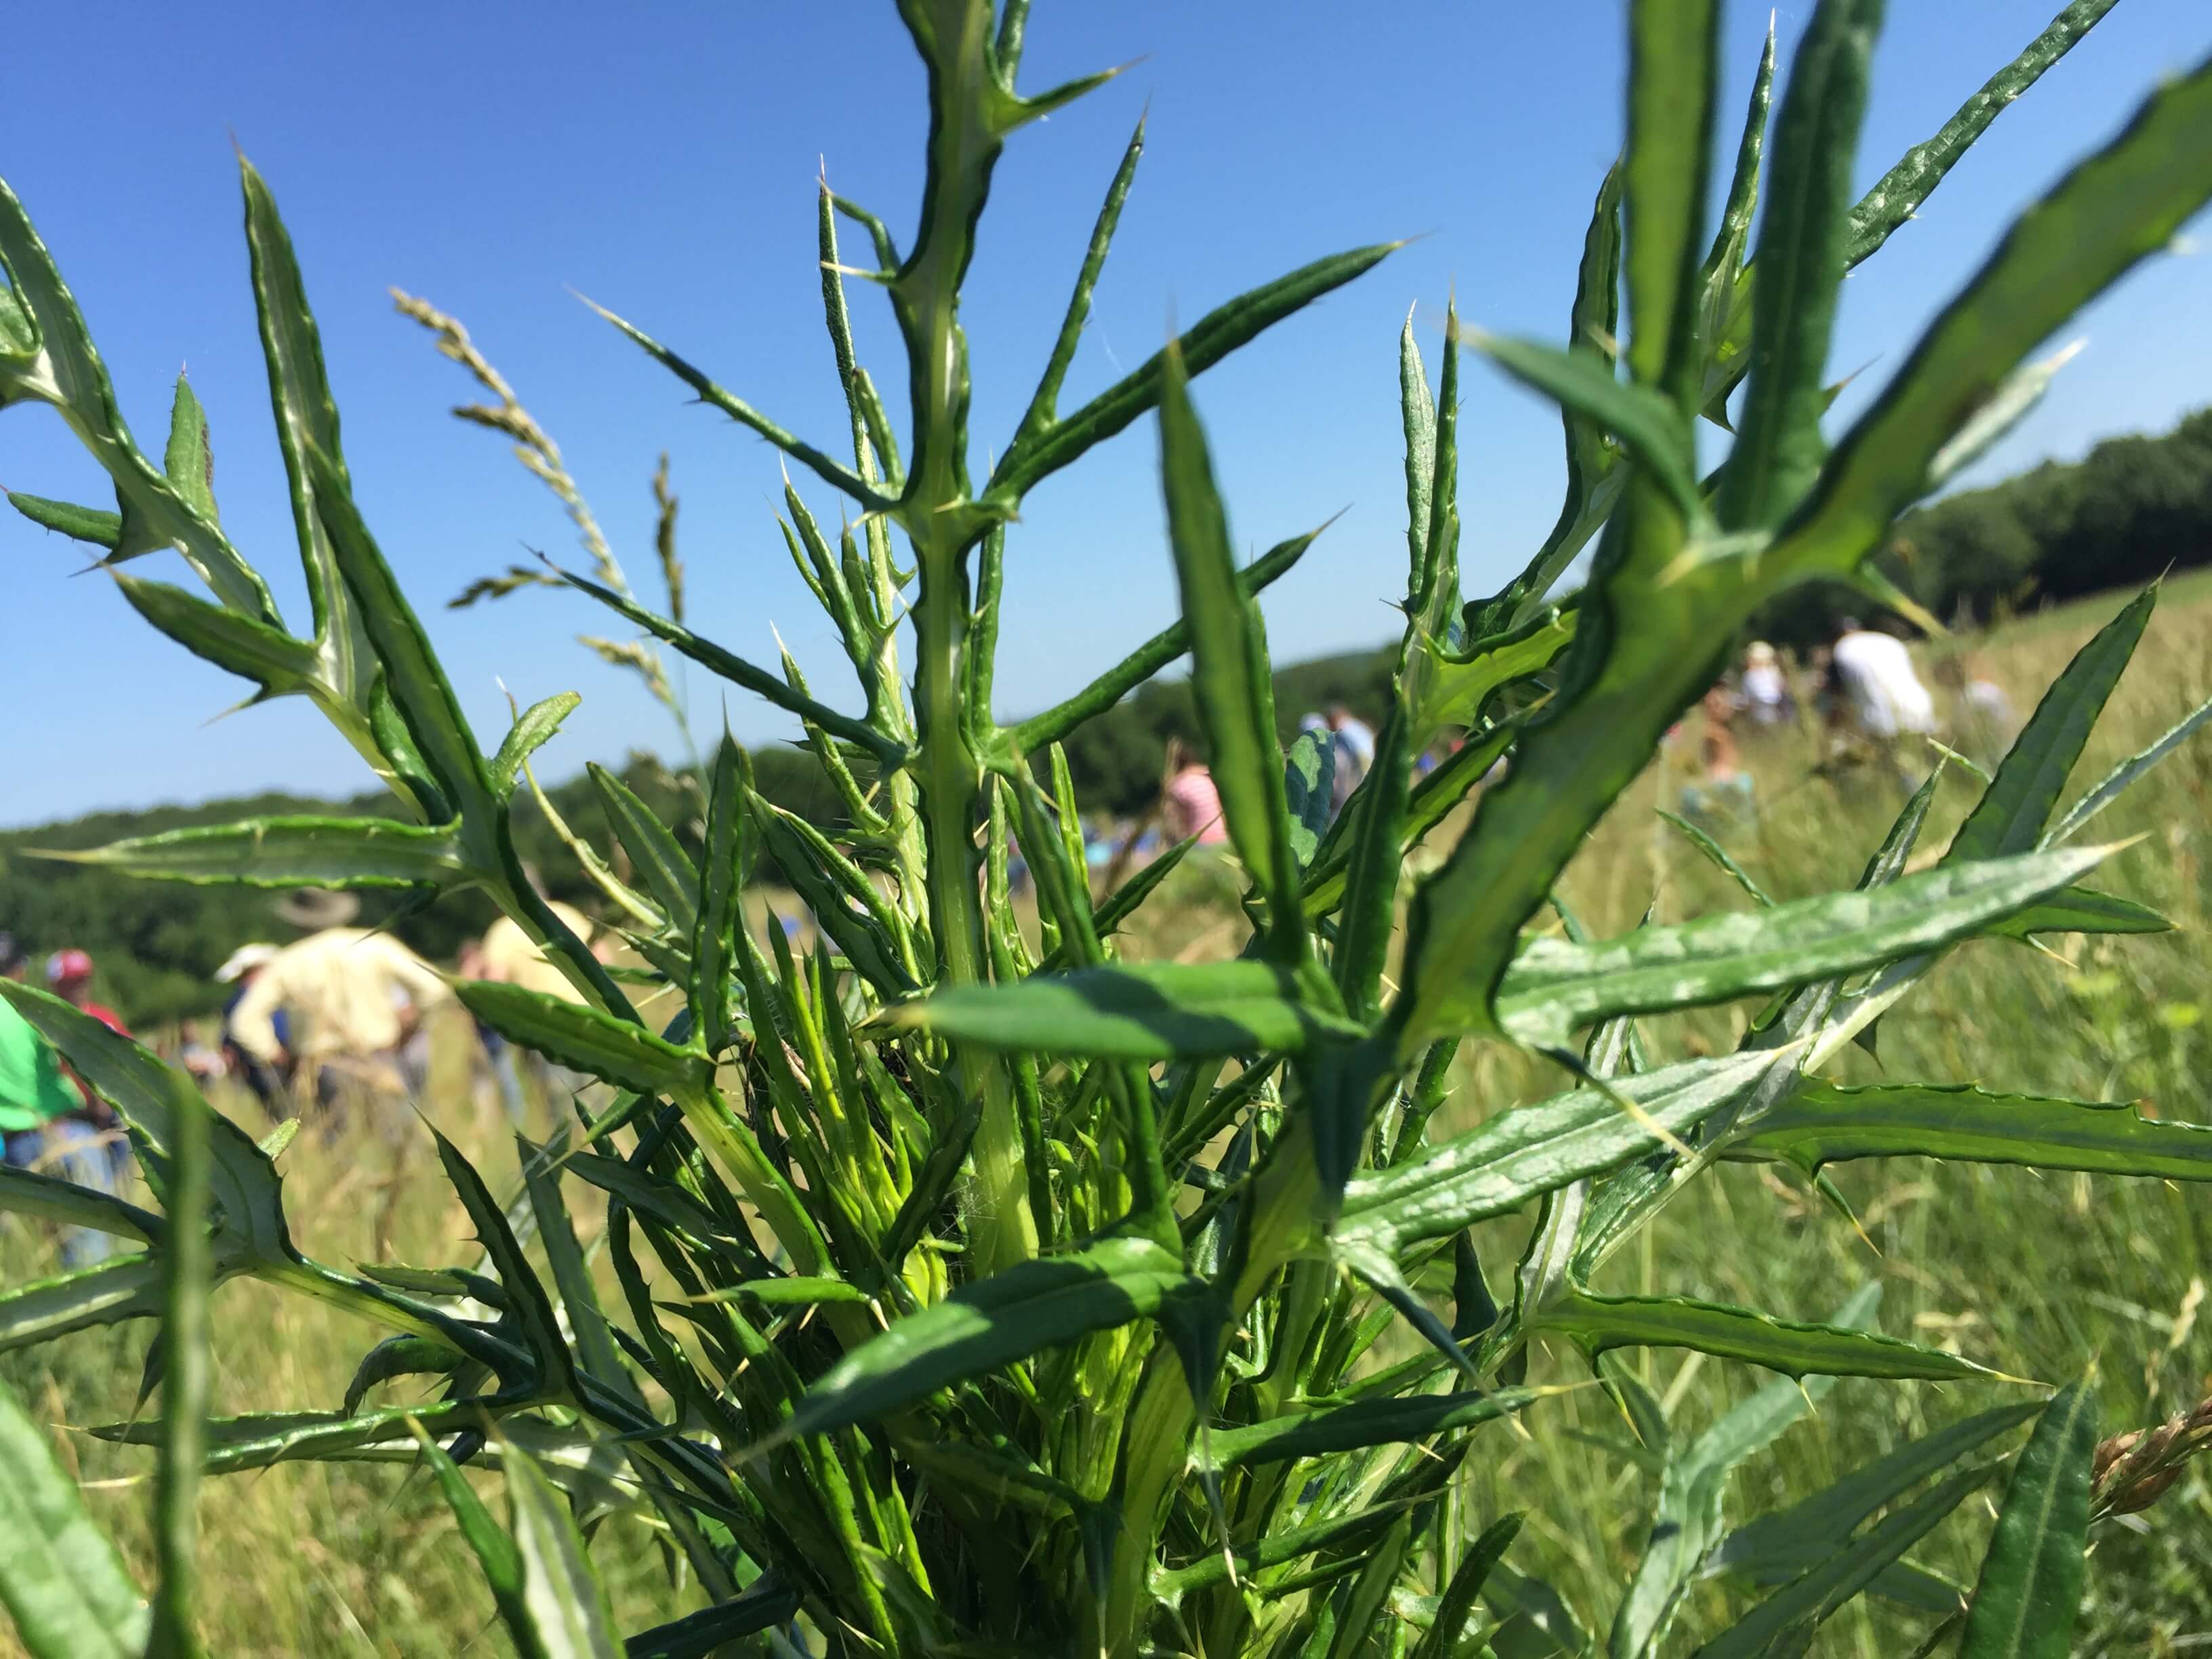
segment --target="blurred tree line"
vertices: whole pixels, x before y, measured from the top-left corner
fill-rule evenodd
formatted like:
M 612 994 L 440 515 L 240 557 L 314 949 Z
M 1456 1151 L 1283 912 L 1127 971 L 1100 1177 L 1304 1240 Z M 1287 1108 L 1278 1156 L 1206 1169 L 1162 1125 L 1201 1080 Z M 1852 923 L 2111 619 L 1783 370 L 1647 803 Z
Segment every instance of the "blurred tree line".
M 2114 588 L 2141 586 L 2166 572 L 2212 563 L 2212 407 L 2190 415 L 2163 436 L 2128 435 L 2103 441 L 2076 463 L 2046 462 L 1995 485 L 1946 496 L 1903 519 L 1893 543 L 1876 561 L 1889 579 L 1938 617 L 1958 625 L 1984 625 L 2033 608 Z M 1839 612 L 1867 609 L 1867 600 L 1839 584 L 1797 589 L 1767 609 L 1754 631 L 1779 643 L 1805 646 L 1824 638 L 1829 619 Z
M 80 850 L 128 837 L 272 815 L 404 816 L 393 799 L 380 790 L 341 801 L 274 793 L 182 806 L 97 813 L 57 823 L 0 832 L 0 926 L 39 955 L 68 946 L 92 953 L 104 996 L 130 1020 L 148 1024 L 208 1012 L 224 998 L 212 973 L 237 945 L 257 940 L 283 943 L 295 936 L 270 914 L 275 894 L 230 885 L 198 885 L 140 879 L 102 868 L 28 856 L 26 849 Z M 466 892 L 411 911 L 404 894 L 364 892 L 362 926 L 391 926 L 393 932 L 434 962 L 450 963 L 465 940 L 488 927 L 498 912 L 483 896 Z M 526 790 L 518 797 L 514 824 L 519 852 L 538 872 L 549 893 L 596 915 L 607 908 Z M 842 817 L 843 807 L 811 754 L 775 747 L 754 756 L 757 782 L 769 799 L 818 823 Z M 653 757 L 636 752 L 617 775 L 690 845 L 700 841 L 696 793 Z M 596 787 L 586 775 L 547 789 L 547 798 L 570 830 L 620 863 Z

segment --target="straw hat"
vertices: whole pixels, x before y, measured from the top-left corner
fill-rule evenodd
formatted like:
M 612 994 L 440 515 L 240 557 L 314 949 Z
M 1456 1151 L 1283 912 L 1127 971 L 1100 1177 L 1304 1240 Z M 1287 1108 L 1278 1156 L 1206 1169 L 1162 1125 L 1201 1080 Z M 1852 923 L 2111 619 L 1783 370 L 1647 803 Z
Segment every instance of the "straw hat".
M 216 970 L 214 977 L 220 983 L 232 983 L 264 965 L 278 954 L 278 946 L 264 942 L 256 942 L 239 947 Z
M 301 930 L 313 931 L 343 926 L 354 920 L 360 911 L 359 900 L 353 893 L 303 887 L 289 892 L 273 906 L 277 918 Z
M 1747 659 L 1752 665 L 1764 666 L 1773 665 L 1777 659 L 1777 653 L 1774 647 L 1769 642 L 1760 641 L 1753 642 L 1749 647 L 1747 653 Z

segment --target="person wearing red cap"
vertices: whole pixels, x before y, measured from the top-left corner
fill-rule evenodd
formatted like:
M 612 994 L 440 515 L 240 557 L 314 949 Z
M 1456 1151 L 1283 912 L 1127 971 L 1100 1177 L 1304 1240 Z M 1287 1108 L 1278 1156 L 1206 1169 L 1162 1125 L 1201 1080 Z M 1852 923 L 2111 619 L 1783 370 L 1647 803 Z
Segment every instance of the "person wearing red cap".
M 96 969 L 88 952 L 72 947 L 54 952 L 46 964 L 49 989 L 126 1039 L 132 1035 L 118 1012 L 91 997 Z M 119 1193 L 128 1173 L 128 1144 L 113 1110 L 78 1073 L 64 1065 L 82 1100 L 82 1110 L 75 1115 L 103 1146 L 108 1180 L 102 1189 Z

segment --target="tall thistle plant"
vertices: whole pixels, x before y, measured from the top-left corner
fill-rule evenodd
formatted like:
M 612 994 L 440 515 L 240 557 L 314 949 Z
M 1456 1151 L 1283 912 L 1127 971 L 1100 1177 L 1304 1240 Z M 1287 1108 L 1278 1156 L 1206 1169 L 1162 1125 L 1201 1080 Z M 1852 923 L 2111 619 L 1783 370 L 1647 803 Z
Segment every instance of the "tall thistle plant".
M 1591 939 L 1557 905 L 1554 883 L 1759 606 L 1793 584 L 1861 573 L 1899 514 L 1928 495 L 2017 418 L 2050 376 L 2030 355 L 2212 196 L 2212 64 L 2166 86 L 2022 216 L 1832 445 L 1829 337 L 1844 275 L 1895 232 L 1990 122 L 2107 9 L 2081 0 L 1858 200 L 1851 198 L 1880 0 L 1821 0 L 1769 119 L 1771 42 L 1714 224 L 1718 0 L 1630 8 L 1627 146 L 1598 188 L 1563 344 L 1449 328 L 1433 391 L 1413 330 L 1399 341 L 1408 501 L 1407 626 L 1372 772 L 1331 823 L 1327 757 L 1310 738 L 1285 758 L 1257 596 L 1297 562 L 1314 532 L 1239 569 L 1189 383 L 1275 323 L 1370 270 L 1392 251 L 1372 246 L 1321 259 L 1209 313 L 1136 371 L 1070 410 L 1061 393 L 1142 145 L 1120 165 L 1025 414 L 973 465 L 961 295 L 1001 145 L 1106 77 L 1018 90 L 1024 0 L 901 0 L 928 76 L 927 173 L 902 252 L 893 230 L 825 189 L 817 248 L 848 431 L 805 441 L 640 328 L 609 319 L 684 383 L 790 458 L 782 532 L 858 679 L 862 712 L 818 700 L 796 664 L 764 669 L 647 608 L 610 570 L 559 577 L 683 657 L 803 720 L 849 820 L 833 832 L 770 805 L 726 739 L 704 769 L 703 833 L 681 835 L 596 774 L 631 879 L 577 842 L 650 972 L 683 1007 L 665 1027 L 644 1021 L 519 866 L 509 815 L 529 757 L 575 702 L 571 696 L 521 714 L 489 752 L 468 722 L 349 486 L 334 400 L 293 251 L 262 179 L 245 167 L 246 239 L 312 612 L 304 633 L 218 518 L 204 419 L 189 386 L 158 459 L 136 441 L 82 319 L 16 198 L 0 189 L 0 402 L 57 410 L 114 482 L 114 509 L 14 498 L 38 522 L 97 544 L 125 599 L 156 628 L 261 696 L 305 696 L 351 741 L 408 813 L 404 821 L 276 818 L 132 840 L 88 856 L 167 880 L 490 893 L 574 980 L 581 1005 L 496 983 L 458 994 L 479 1019 L 611 1088 L 611 1101 L 546 1146 L 525 1146 L 526 1182 L 503 1201 L 441 1137 L 445 1174 L 484 1243 L 474 1267 L 348 1271 L 295 1246 L 270 1153 L 211 1112 L 179 1071 L 42 993 L 0 988 L 130 1124 L 160 1212 L 33 1174 L 0 1172 L 0 1206 L 116 1232 L 144 1249 L 0 1297 L 0 1346 L 139 1317 L 160 1320 L 153 1422 L 100 1431 L 160 1446 L 160 1578 L 149 1601 L 12 1402 L 0 1398 L 0 1590 L 38 1656 L 190 1651 L 193 1492 L 201 1468 L 418 1458 L 442 1485 L 523 1651 L 534 1654 L 1386 1655 L 1580 1653 L 1601 1638 L 1614 1659 L 1661 1651 L 1692 1583 L 1723 1573 L 1742 1592 L 1698 1652 L 1796 1655 L 1969 1494 L 2002 1479 L 2004 1508 L 1970 1613 L 1960 1609 L 1966 1652 L 2062 1652 L 2092 1516 L 2149 1492 L 2196 1439 L 2177 1431 L 2094 1462 L 2096 1401 L 2086 1386 L 1942 1427 L 1793 1507 L 1731 1527 L 1723 1499 L 1731 1466 L 1782 1433 L 1829 1378 L 1944 1379 L 1978 1374 L 1958 1357 L 1880 1334 L 1865 1295 L 1825 1321 L 1597 1288 L 1601 1266 L 1685 1186 L 1723 1158 L 1826 1165 L 1890 1155 L 2197 1180 L 2212 1176 L 2212 1133 L 2122 1107 L 1896 1081 L 1839 1087 L 1831 1058 L 1953 956 L 2051 932 L 2146 932 L 2166 925 L 2087 883 L 2114 850 L 2084 832 L 2179 732 L 2063 811 L 2060 789 L 2142 631 L 2147 593 L 2105 629 L 2051 688 L 1947 851 L 1909 874 L 1934 781 L 1914 795 L 1854 890 Z M 1058 707 L 1009 725 L 993 713 L 1009 527 L 1029 493 L 1105 441 L 1144 420 L 1157 434 L 1182 617 Z M 1075 726 L 1186 653 L 1254 926 L 1233 961 L 1132 966 L 1115 933 L 1183 849 L 1098 900 L 1088 884 L 1060 747 Z M 1563 1340 L 1613 1391 L 1662 1471 L 1650 1544 L 1613 1608 L 1567 1607 L 1511 1565 L 1516 1516 L 1469 1513 L 1459 1475 L 1506 1432 L 1547 1433 L 1543 1389 L 1526 1382 L 1532 1340 Z M 1473 351 L 1563 410 L 1569 495 L 1554 530 L 1516 579 L 1469 600 L 1459 568 L 1456 424 L 1462 354 Z M 340 1407 L 204 1420 L 206 1298 L 238 1275 L 290 1288 L 384 1332 Z M 705 1593 L 702 1610 L 626 1639 L 611 1630 L 578 1527 L 634 1512 L 656 1528 Z M 1689 1348 L 1781 1375 L 1695 1439 L 1607 1353 L 1639 1346 Z M 855 357 L 840 221 L 856 225 L 908 356 L 902 424 Z M 1454 1059 L 1469 1043 L 1516 1043 L 1558 1062 L 1562 1091 L 1486 1117 Z M 763 856 L 818 918 L 823 942 L 805 954 L 740 921 L 738 893 Z M 1662 1016 L 1739 999 L 1759 1002 L 1735 1053 L 1670 1061 Z M 1469 824 L 1409 891 L 1406 866 L 1501 757 Z M 1042 940 L 1032 944 L 1007 899 L 1016 836 L 1036 877 Z M 1484 1222 L 1536 1218 L 1517 1267 L 1478 1259 Z M 206 595 L 148 579 L 138 555 L 181 551 Z M 579 1182 L 605 1198 L 599 1261 L 571 1219 Z M 507 395 L 489 421 L 559 470 Z M 1413 761 L 1440 732 L 1464 731 L 1454 758 L 1415 781 Z M 368 1396 L 403 1377 L 429 1376 L 434 1397 L 392 1406 Z M 1721 465 L 1700 477 L 1693 427 L 1733 434 Z M 495 1468 L 506 1495 L 495 1515 L 459 1467 Z M 1577 554 L 1595 549 L 1579 592 L 1553 591 Z M 834 533 L 799 483 L 842 498 Z M 1395 1319 L 1425 1341 L 1382 1363 Z

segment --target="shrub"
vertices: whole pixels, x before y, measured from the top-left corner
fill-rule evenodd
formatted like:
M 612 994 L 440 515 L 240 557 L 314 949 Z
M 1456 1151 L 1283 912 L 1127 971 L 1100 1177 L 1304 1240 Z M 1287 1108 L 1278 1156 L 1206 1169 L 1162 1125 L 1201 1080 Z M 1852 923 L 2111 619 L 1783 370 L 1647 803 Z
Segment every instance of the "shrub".
M 508 827 L 519 770 L 574 699 L 538 705 L 486 756 L 465 721 L 349 488 L 311 318 L 273 198 L 245 171 L 254 281 L 315 626 L 290 633 L 207 488 L 203 417 L 181 385 L 164 461 L 133 443 L 63 283 L 12 197 L 0 194 L 0 400 L 57 409 L 116 484 L 115 512 L 33 501 L 27 510 L 108 550 L 128 599 L 159 629 L 273 694 L 318 702 L 412 814 L 411 822 L 276 817 L 122 842 L 103 860 L 148 877 L 487 893 L 563 963 L 588 1005 L 463 984 L 468 1008 L 515 1041 L 604 1080 L 615 1092 L 554 1145 L 525 1147 L 525 1190 L 503 1205 L 451 1143 L 442 1167 L 483 1242 L 488 1267 L 345 1271 L 307 1260 L 292 1243 L 271 1160 L 176 1073 L 40 992 L 0 989 L 125 1115 L 164 1213 L 9 1170 L 0 1200 L 143 1239 L 145 1252 L 0 1298 L 0 1343 L 159 1316 L 162 1421 L 102 1431 L 161 1446 L 161 1577 L 149 1612 L 13 1402 L 0 1402 L 0 1584 L 35 1653 L 190 1647 L 191 1491 L 211 1470 L 350 1457 L 416 1440 L 523 1651 L 616 1652 L 574 1519 L 647 1513 L 706 1590 L 703 1611 L 641 1636 L 631 1655 L 759 1642 L 844 1653 L 1336 1655 L 1580 1651 L 1575 1615 L 1507 1563 L 1518 1517 L 1463 1514 L 1455 1477 L 1486 1423 L 1543 1432 L 1542 1389 L 1525 1382 L 1538 1334 L 1580 1350 L 1663 1473 L 1648 1547 L 1613 1613 L 1608 1651 L 1651 1652 L 1696 1577 L 1726 1571 L 1751 1592 L 1703 1652 L 1802 1653 L 1821 1620 L 1872 1583 L 1995 1471 L 1996 1437 L 2032 1419 L 1970 1613 L 1968 1653 L 2057 1652 L 2077 1596 L 2092 1509 L 2144 1498 L 2191 1434 L 2096 1459 L 2095 1396 L 2087 1386 L 1981 1414 L 1732 1531 L 1727 1473 L 1841 1376 L 1923 1379 L 1970 1375 L 1958 1357 L 1879 1334 L 1869 1297 L 1827 1322 L 1592 1288 L 1592 1275 L 1686 1182 L 1723 1158 L 1766 1163 L 1918 1155 L 2180 1179 L 2212 1173 L 2212 1133 L 2121 1108 L 1893 1081 L 1845 1089 L 1821 1066 L 1953 953 L 2044 932 L 2126 932 L 2164 924 L 2082 882 L 2114 849 L 2084 844 L 2094 816 L 2179 736 L 2129 763 L 2061 815 L 2066 774 L 2141 634 L 2154 594 L 2106 627 L 2053 685 L 1947 852 L 1906 874 L 1935 784 L 1906 804 L 1856 890 L 1587 938 L 1549 898 L 1584 836 L 1710 682 L 1752 610 L 1816 578 L 1852 580 L 1894 521 L 2042 390 L 2027 354 L 2212 194 L 2212 65 L 2159 92 L 2001 242 L 1832 451 L 1822 377 L 1841 276 L 1904 222 L 1994 115 L 2106 9 L 2074 7 L 1861 201 L 1848 198 L 1878 6 L 1824 0 L 1766 136 L 1769 46 L 1716 234 L 1707 236 L 1717 6 L 1632 9 L 1628 149 L 1598 191 L 1565 347 L 1448 331 L 1433 394 L 1410 327 L 1400 344 L 1408 483 L 1407 620 L 1372 772 L 1333 823 L 1319 749 L 1281 750 L 1257 596 L 1314 538 L 1295 534 L 1241 572 L 1189 380 L 1391 252 L 1370 246 L 1322 259 L 1213 311 L 1157 356 L 1071 413 L 1060 392 L 1141 144 L 1132 140 L 1036 393 L 987 476 L 971 472 L 961 284 L 1002 142 L 1104 77 L 1016 90 L 1026 6 L 903 0 L 929 77 L 927 183 L 908 252 L 881 221 L 824 191 L 819 247 L 830 334 L 850 413 L 849 461 L 796 437 L 628 322 L 661 363 L 859 510 L 833 538 L 790 490 L 792 544 L 838 628 L 866 700 L 856 718 L 645 607 L 609 559 L 564 576 L 662 645 L 795 713 L 852 818 L 838 837 L 772 805 L 726 739 L 702 778 L 703 857 L 609 775 L 599 781 L 636 883 L 586 860 L 611 908 L 682 993 L 663 1030 L 639 1017 L 524 878 Z M 992 714 L 992 666 L 1008 526 L 1027 493 L 1094 446 L 1155 412 L 1182 619 L 1067 702 L 1015 726 Z M 1115 932 L 1175 856 L 1094 902 L 1060 739 L 1188 650 L 1191 686 L 1247 891 L 1250 944 L 1233 961 L 1132 966 L 1115 957 Z M 1498 593 L 1465 601 L 1457 561 L 1457 383 L 1463 346 L 1552 395 L 1563 408 L 1569 498 L 1528 568 Z M 388 1333 L 340 1411 L 203 1421 L 210 1287 L 252 1275 L 363 1317 Z M 1698 1348 L 1795 1380 L 1680 1439 L 1612 1350 Z M 854 356 L 836 235 L 841 216 L 864 230 L 909 356 L 903 434 Z M 1487 1103 L 1453 1098 L 1462 1045 L 1519 1042 L 1552 1056 L 1570 1086 L 1447 1134 Z M 757 860 L 773 857 L 807 898 L 825 938 L 811 956 L 740 925 L 734 896 Z M 1702 1004 L 1758 1000 L 1735 1052 L 1669 1061 L 1659 1018 Z M 1405 859 L 1502 756 L 1507 777 L 1409 900 Z M 618 1304 L 603 1303 L 563 1190 L 605 1194 Z M 1528 1249 L 1491 1289 L 1474 1231 L 1533 1210 Z M 1725 461 L 1699 479 L 1691 425 L 1744 383 Z M 122 567 L 174 545 L 214 599 L 138 578 Z M 362 1408 L 366 1391 L 403 1375 L 441 1376 L 437 1399 Z M 1007 897 L 1017 835 L 1042 908 L 1033 944 Z M 504 1475 L 504 1525 L 458 1471 L 472 1458 Z M 1453 759 L 1411 783 L 1412 762 L 1441 732 L 1465 730 Z M 1592 574 L 1577 599 L 1547 595 L 1593 540 Z M 1382 1346 L 1401 1317 L 1426 1346 Z

